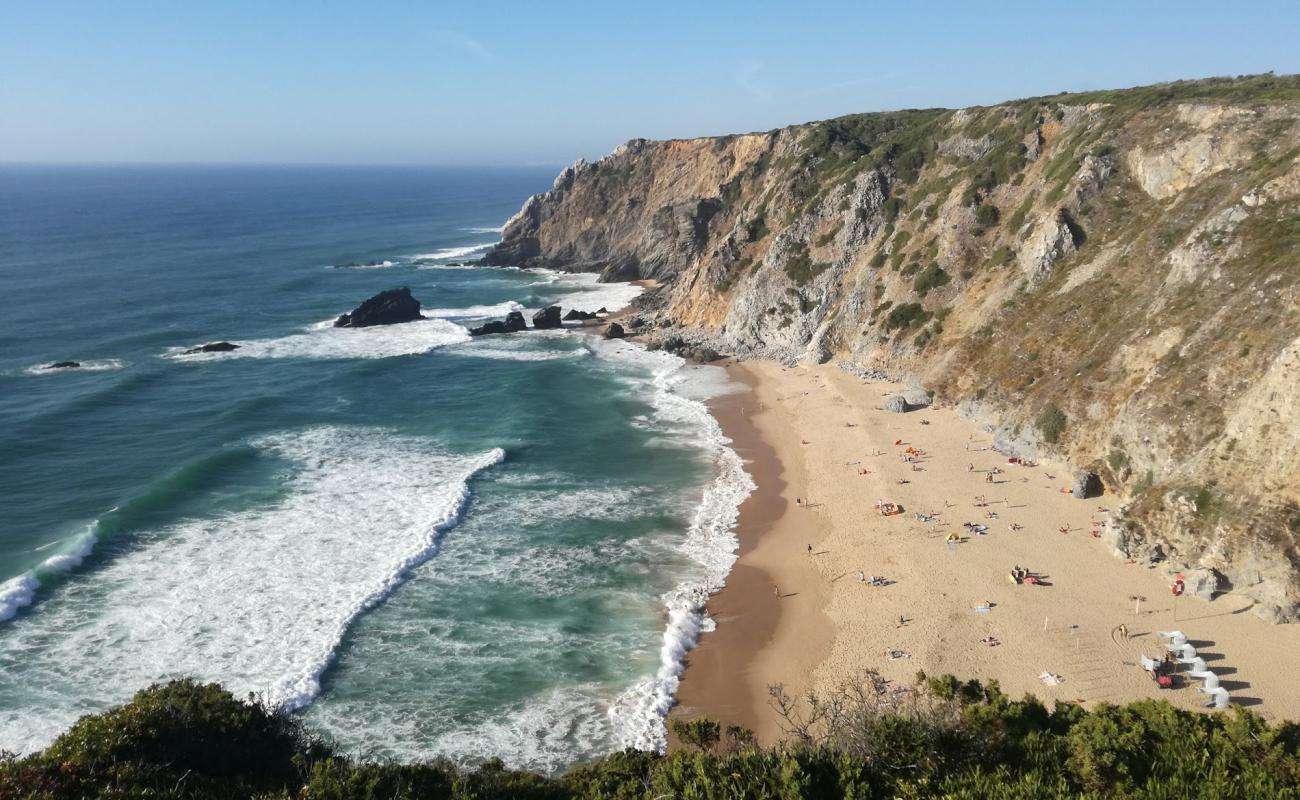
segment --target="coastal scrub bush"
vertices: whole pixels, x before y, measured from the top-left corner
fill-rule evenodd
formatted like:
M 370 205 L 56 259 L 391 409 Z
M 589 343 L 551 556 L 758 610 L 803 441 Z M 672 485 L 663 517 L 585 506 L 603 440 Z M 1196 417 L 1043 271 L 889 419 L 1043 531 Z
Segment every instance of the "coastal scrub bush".
M 947 285 L 951 280 L 949 274 L 936 264 L 932 264 L 917 274 L 913 282 L 913 288 L 922 298 L 932 289 Z
M 721 739 L 721 726 L 719 722 L 705 717 L 699 717 L 691 719 L 674 718 L 669 722 L 669 730 L 684 744 L 695 747 L 701 751 L 710 751 Z
M 975 214 L 976 223 L 982 228 L 990 228 L 995 227 L 998 223 L 1001 215 L 995 206 L 986 204 L 981 204 L 976 207 Z
M 655 798 L 920 798 L 925 797 L 1034 799 L 1124 797 L 1300 798 L 1300 726 L 1289 722 L 1271 724 L 1246 709 L 1207 714 L 1177 709 L 1164 701 L 1144 700 L 1124 706 L 1101 705 L 1092 710 L 1060 702 L 1050 709 L 1031 696 L 1014 701 L 995 684 L 921 675 L 908 687 L 867 672 L 833 689 L 793 697 L 773 686 L 770 699 L 786 741 L 778 747 L 757 747 L 745 729 L 727 725 L 728 750 L 717 752 L 721 724 L 708 719 L 674 720 L 674 732 L 692 747 L 659 754 L 627 750 L 600 757 L 554 777 L 513 769 L 494 757 L 469 768 L 441 759 L 419 763 L 374 762 L 344 757 L 305 733 L 296 719 L 235 698 L 217 686 L 181 681 L 141 691 L 128 705 L 82 719 L 44 751 L 23 757 L 0 756 L 0 800 L 83 798 L 166 798 L 192 800 L 508 800 L 651 800 Z
M 896 329 L 900 329 L 923 325 L 929 318 L 929 314 L 920 303 L 905 303 L 894 308 L 887 316 L 885 322 L 886 329 L 891 331 Z
M 1049 404 L 1039 415 L 1036 421 L 1036 426 L 1041 433 L 1045 442 L 1052 444 L 1058 443 L 1067 425 L 1067 419 L 1065 413 L 1054 404 Z

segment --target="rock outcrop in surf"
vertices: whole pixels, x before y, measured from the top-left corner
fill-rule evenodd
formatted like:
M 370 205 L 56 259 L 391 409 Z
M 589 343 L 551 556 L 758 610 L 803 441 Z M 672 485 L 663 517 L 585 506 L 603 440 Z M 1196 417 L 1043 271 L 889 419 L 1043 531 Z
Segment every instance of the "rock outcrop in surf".
M 513 311 L 508 314 L 504 320 L 494 320 L 477 327 L 471 328 L 469 332 L 471 336 L 512 333 L 527 330 L 527 325 L 521 312 Z
M 334 323 L 334 327 L 365 327 L 398 324 L 422 319 L 420 302 L 413 297 L 408 286 L 383 291 L 365 301 L 351 312 L 340 315 Z
M 220 341 L 203 344 L 183 351 L 182 355 L 192 355 L 204 353 L 221 352 L 229 352 L 240 348 L 241 346 L 227 341 Z

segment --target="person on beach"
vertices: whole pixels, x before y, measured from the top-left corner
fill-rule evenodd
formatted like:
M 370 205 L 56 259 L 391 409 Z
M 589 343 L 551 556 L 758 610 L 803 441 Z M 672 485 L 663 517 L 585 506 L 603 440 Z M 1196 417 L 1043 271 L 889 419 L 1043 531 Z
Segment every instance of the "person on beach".
M 780 593 L 779 586 L 775 584 L 773 586 L 774 595 L 778 598 L 781 596 Z
M 860 569 L 857 573 L 857 576 L 860 583 L 865 583 L 866 579 L 864 573 Z
M 813 548 L 811 544 L 807 544 L 807 552 L 809 556 L 812 556 L 813 552 Z

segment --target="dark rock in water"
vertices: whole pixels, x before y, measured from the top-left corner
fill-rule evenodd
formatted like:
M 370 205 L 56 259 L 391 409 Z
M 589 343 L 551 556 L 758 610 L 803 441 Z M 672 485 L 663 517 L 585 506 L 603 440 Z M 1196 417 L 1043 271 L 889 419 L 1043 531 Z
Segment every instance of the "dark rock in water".
M 41 369 L 61 369 L 80 368 L 81 366 L 80 362 L 70 361 L 61 361 L 45 365 Z
M 527 326 L 522 313 L 517 311 L 511 311 L 504 320 L 491 321 L 481 326 L 470 329 L 470 335 L 475 336 L 512 333 L 526 330 Z
M 609 325 L 602 338 L 609 339 L 621 339 L 625 337 L 625 330 L 619 323 L 614 322 Z
M 896 395 L 889 398 L 885 403 L 883 407 L 885 411 L 896 413 L 903 413 L 909 411 L 909 405 L 905 398 L 900 395 Z
M 478 336 L 496 334 L 504 334 L 508 332 L 505 321 L 496 320 L 488 322 L 481 326 L 469 329 L 470 336 Z
M 240 346 L 227 341 L 222 341 L 218 342 L 208 343 L 183 351 L 183 355 L 188 355 L 213 352 L 227 352 L 239 349 Z
M 333 327 L 365 327 L 403 323 L 422 319 L 419 301 L 412 297 L 409 288 L 402 288 L 386 290 L 368 299 L 351 312 L 339 316 Z
M 513 311 L 508 313 L 504 323 L 507 332 L 515 332 L 524 331 L 528 328 L 522 312 L 517 311 Z
M 559 306 L 551 306 L 535 313 L 533 317 L 533 326 L 537 329 L 552 329 L 562 327 L 561 310 Z
M 571 309 L 563 318 L 564 321 L 581 320 L 588 320 L 597 319 L 597 314 L 590 312 L 582 311 L 575 309 Z
M 1074 473 L 1071 495 L 1077 499 L 1086 499 L 1101 495 L 1103 491 L 1103 486 L 1097 473 L 1081 470 Z
M 451 267 L 461 267 L 466 266 L 463 262 L 449 262 L 444 266 Z
M 607 308 L 602 306 L 602 307 L 598 309 L 595 313 L 601 315 L 610 313 Z

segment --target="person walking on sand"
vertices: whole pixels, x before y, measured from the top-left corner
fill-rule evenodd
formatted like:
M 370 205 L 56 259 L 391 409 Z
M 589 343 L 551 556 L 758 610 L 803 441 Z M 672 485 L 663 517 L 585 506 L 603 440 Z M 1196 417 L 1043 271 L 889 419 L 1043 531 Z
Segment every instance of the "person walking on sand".
M 780 594 L 779 585 L 773 584 L 774 597 L 780 598 Z
M 812 556 L 813 552 L 813 548 L 811 544 L 807 544 L 807 552 L 810 557 Z
M 866 579 L 864 574 L 860 569 L 857 573 L 857 577 L 860 583 L 865 583 Z

